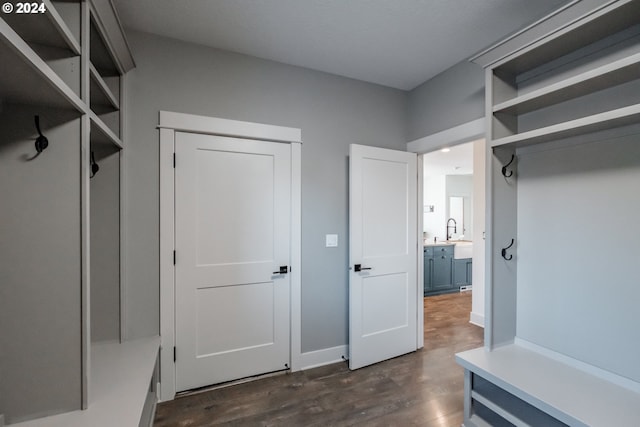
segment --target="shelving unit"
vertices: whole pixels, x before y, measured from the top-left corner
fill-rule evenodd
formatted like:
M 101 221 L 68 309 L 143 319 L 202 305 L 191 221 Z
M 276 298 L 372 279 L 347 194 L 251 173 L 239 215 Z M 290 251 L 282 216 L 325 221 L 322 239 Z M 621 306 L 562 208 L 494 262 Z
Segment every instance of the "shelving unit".
M 634 243 L 601 231 L 609 224 L 625 224 L 625 232 L 638 235 L 640 228 L 635 218 L 640 201 L 636 187 L 640 177 L 640 15 L 640 0 L 582 0 L 568 5 L 471 59 L 486 68 L 487 165 L 487 245 L 485 347 L 458 354 L 456 359 L 465 369 L 465 427 L 492 425 L 561 425 L 582 426 L 637 425 L 640 402 L 640 369 L 637 364 L 640 342 L 633 318 L 640 295 L 633 265 L 640 253 Z M 509 169 L 513 175 L 503 173 L 503 167 L 513 159 Z M 615 247 L 616 251 L 597 251 L 598 247 Z
M 22 422 L 26 425 L 133 425 L 132 421 L 148 423 L 153 414 L 157 373 L 158 338 L 126 341 L 120 306 L 123 300 L 121 227 L 123 172 L 121 166 L 126 147 L 123 136 L 124 114 L 122 104 L 125 75 L 134 65 L 111 0 L 44 0 L 45 13 L 0 15 L 0 55 L 4 72 L 0 84 L 0 172 L 0 196 L 4 201 L 0 216 L 3 291 L 0 300 L 0 369 L 4 374 L 0 386 L 0 412 L 7 424 Z M 49 141 L 49 147 L 38 155 L 34 149 L 36 115 L 40 117 L 42 131 Z M 90 181 L 91 153 L 101 169 Z
M 3 74 L 15 76 L 20 76 L 20 79 L 0 79 L 0 98 L 3 102 L 28 105 L 40 105 L 66 109 L 73 109 L 79 113 L 83 112 L 86 108 L 79 96 L 49 66 L 5 21 L 0 20 L 0 55 L 3 59 Z

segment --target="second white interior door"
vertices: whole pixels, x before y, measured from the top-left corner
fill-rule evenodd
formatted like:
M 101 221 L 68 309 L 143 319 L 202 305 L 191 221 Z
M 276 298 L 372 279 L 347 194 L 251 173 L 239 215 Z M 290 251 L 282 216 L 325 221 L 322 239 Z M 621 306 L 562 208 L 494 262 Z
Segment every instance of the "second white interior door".
M 349 336 L 350 368 L 354 369 L 417 350 L 417 296 L 418 292 L 417 273 L 417 155 L 412 153 L 352 144 L 350 154 L 350 203 L 349 207 L 350 247 L 350 292 L 349 303 L 350 331 Z

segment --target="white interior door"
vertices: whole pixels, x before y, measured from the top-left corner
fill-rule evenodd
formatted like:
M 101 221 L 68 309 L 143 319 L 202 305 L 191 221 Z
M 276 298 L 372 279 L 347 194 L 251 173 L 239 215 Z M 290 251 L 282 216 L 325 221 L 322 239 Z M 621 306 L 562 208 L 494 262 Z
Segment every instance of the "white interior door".
M 176 306 L 176 390 L 180 391 L 287 368 L 290 362 L 290 320 L 289 315 L 290 281 L 287 273 L 290 263 L 291 168 L 290 148 L 288 144 L 176 132 L 175 208 L 176 274 L 175 302 Z
M 350 338 L 349 346 L 350 352 L 349 369 L 355 369 L 413 351 L 417 349 L 417 185 L 417 155 L 412 153 L 351 144 L 350 155 Z

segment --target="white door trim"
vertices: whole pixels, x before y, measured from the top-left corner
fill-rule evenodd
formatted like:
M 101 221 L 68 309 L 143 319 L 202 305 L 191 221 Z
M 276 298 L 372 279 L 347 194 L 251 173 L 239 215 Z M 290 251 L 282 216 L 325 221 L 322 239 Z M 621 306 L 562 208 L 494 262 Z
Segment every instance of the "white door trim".
M 291 347 L 290 351 L 292 371 L 301 370 L 301 134 L 301 129 L 178 113 L 160 111 L 159 118 L 160 142 L 160 329 L 161 340 L 159 401 L 173 400 L 176 392 L 175 365 L 173 358 L 173 349 L 175 345 L 175 271 L 173 261 L 175 222 L 174 212 L 175 200 L 175 191 L 173 161 L 175 146 L 175 131 L 182 131 L 259 140 L 281 142 L 291 144 L 291 320 Z

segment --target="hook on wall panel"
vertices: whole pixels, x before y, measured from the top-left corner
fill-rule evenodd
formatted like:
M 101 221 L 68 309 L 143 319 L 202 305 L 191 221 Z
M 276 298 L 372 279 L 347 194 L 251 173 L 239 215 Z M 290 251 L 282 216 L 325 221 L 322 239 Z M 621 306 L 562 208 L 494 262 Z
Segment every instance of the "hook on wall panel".
M 48 147 L 49 143 L 48 144 L 48 139 L 43 135 L 40 128 L 39 117 L 37 114 L 34 118 L 35 120 L 35 125 L 39 135 L 36 139 L 35 142 L 35 147 L 38 154 Z
M 511 248 L 514 244 L 514 239 L 511 239 L 511 243 L 506 247 L 501 250 L 501 254 L 504 259 L 508 261 L 513 259 L 513 255 L 510 254 L 508 257 L 506 256 L 507 250 Z
M 502 175 L 506 178 L 512 177 L 514 173 L 513 170 L 507 172 L 507 168 L 512 164 L 515 159 L 515 155 L 513 153 L 512 156 L 510 160 L 507 164 L 502 167 L 501 171 Z
M 92 150 L 90 154 L 90 159 L 91 173 L 90 178 L 93 178 L 99 170 L 99 166 L 95 160 L 94 152 Z

